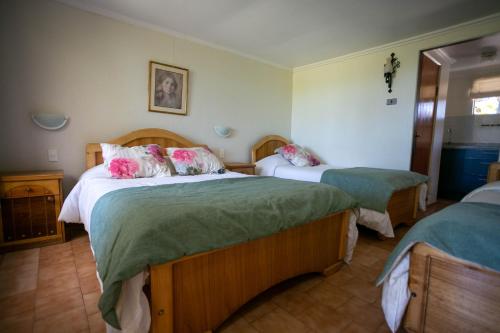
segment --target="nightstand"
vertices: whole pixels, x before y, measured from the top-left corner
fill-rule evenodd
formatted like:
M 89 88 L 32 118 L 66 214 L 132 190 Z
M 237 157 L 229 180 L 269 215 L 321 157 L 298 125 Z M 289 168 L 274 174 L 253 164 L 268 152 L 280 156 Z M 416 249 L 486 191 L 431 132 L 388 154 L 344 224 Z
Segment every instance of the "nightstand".
M 255 175 L 255 164 L 253 163 L 245 163 L 227 162 L 223 164 L 225 164 L 225 168 L 230 171 L 246 174 L 251 175 Z
M 4 174 L 0 175 L 0 251 L 11 249 L 31 247 L 49 243 L 64 242 L 64 228 L 63 223 L 57 221 L 62 202 L 62 185 L 63 171 L 44 171 L 42 172 L 24 172 Z

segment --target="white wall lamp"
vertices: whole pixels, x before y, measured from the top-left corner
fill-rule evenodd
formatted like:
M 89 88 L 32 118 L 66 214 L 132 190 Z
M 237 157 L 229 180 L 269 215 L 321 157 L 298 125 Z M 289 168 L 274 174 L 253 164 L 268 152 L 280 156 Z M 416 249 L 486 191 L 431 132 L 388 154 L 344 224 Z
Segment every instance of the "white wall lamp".
M 395 58 L 395 53 L 391 53 L 390 57 L 386 58 L 386 62 L 384 65 L 384 74 L 385 82 L 388 86 L 388 92 L 391 93 L 392 91 L 392 85 L 393 77 L 395 76 L 397 68 L 401 67 L 400 66 L 400 62 L 396 56 Z
M 232 129 L 226 126 L 217 125 L 213 127 L 215 132 L 219 137 L 225 138 L 228 138 L 232 133 Z
M 58 130 L 62 128 L 68 123 L 69 117 L 60 114 L 52 113 L 33 113 L 31 116 L 32 120 L 35 124 L 41 128 L 46 130 L 53 131 Z

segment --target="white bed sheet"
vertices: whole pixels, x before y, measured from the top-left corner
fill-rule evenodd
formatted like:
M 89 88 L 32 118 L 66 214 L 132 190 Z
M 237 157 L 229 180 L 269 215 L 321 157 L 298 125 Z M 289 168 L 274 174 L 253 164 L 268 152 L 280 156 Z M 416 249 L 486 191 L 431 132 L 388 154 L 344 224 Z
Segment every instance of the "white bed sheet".
M 392 332 L 396 332 L 400 325 L 410 298 L 410 291 L 408 287 L 410 260 L 410 253 L 406 252 L 383 283 L 383 290 L 381 303 L 387 323 Z M 473 191 L 463 198 L 461 202 L 483 202 L 487 203 L 500 204 L 500 181 L 487 184 Z
M 312 167 L 308 166 L 304 167 L 298 167 L 290 164 L 283 159 L 286 163 L 266 163 L 266 159 L 256 162 L 256 169 L 263 175 L 274 176 L 280 178 L 314 182 L 320 182 L 323 172 L 330 169 L 334 169 L 339 168 L 331 165 L 323 164 Z M 358 223 L 378 232 L 386 237 L 390 238 L 394 238 L 394 232 L 388 212 L 383 213 L 373 210 L 362 208 L 359 210 Z M 419 195 L 419 209 L 425 212 L 426 208 L 427 184 L 420 184 Z M 272 155 L 273 158 L 280 155 Z
M 65 200 L 58 219 L 70 223 L 83 223 L 90 237 L 91 214 L 94 206 L 101 196 L 109 192 L 125 188 L 145 186 L 152 186 L 181 183 L 196 182 L 228 178 L 252 177 L 241 173 L 229 172 L 222 174 L 215 174 L 191 176 L 180 176 L 126 179 L 117 180 L 109 178 L 103 166 L 99 165 L 86 171 Z M 117 330 L 106 324 L 107 333 L 124 332 L 131 333 L 148 332 L 151 323 L 149 303 L 142 290 L 149 273 L 145 271 L 124 282 L 116 310 L 122 330 Z M 350 263 L 358 236 L 355 213 L 352 212 L 349 221 L 348 238 L 345 261 Z M 98 278 L 102 288 L 101 280 L 97 272 Z

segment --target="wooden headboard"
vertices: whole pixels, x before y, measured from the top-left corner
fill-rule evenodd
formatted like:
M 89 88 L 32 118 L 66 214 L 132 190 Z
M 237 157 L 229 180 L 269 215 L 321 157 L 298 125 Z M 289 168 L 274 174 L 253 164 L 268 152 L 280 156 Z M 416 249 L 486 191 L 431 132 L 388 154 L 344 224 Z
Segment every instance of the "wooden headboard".
M 275 149 L 279 148 L 286 145 L 290 143 L 288 140 L 278 135 L 271 135 L 261 138 L 257 143 L 253 145 L 252 150 L 252 164 L 266 157 L 274 154 Z
M 500 181 L 500 162 L 496 162 L 491 164 L 490 164 L 489 168 L 487 181 L 489 182 Z
M 142 129 L 134 131 L 115 139 L 105 142 L 112 144 L 116 144 L 128 147 L 149 144 L 157 144 L 164 148 L 169 147 L 180 147 L 185 148 L 197 146 L 201 146 L 194 143 L 181 136 L 166 130 L 154 128 L 147 129 Z M 89 143 L 86 147 L 86 169 L 88 169 L 103 163 L 102 151 L 100 143 Z

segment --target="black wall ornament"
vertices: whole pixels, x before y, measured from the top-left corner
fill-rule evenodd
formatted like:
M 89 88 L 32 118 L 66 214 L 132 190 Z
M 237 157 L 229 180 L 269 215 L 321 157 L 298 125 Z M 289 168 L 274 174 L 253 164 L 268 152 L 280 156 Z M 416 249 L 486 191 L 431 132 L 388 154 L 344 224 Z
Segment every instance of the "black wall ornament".
M 395 53 L 391 53 L 390 58 L 386 58 L 386 62 L 384 65 L 384 74 L 385 82 L 388 86 L 388 92 L 391 93 L 392 91 L 392 85 L 393 77 L 395 76 L 397 68 L 401 67 L 400 66 L 400 62 L 396 56 L 395 58 Z

